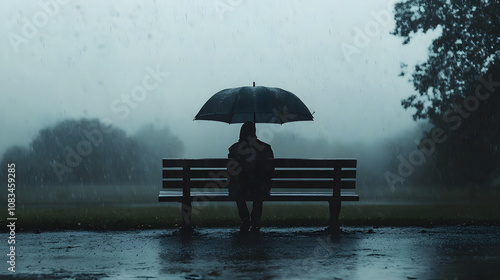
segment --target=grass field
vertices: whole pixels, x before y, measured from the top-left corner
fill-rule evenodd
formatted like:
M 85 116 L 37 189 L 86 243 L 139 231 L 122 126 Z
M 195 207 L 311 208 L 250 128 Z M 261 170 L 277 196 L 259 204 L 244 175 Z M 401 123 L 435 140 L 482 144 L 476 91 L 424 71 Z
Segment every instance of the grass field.
M 26 209 L 17 211 L 17 230 L 30 231 L 70 230 L 123 230 L 153 228 L 170 228 L 177 227 L 180 222 L 180 207 L 156 206 L 149 207 L 102 207 L 80 208 Z M 342 208 L 340 220 L 343 225 L 356 226 L 425 226 L 467 224 L 493 224 L 500 225 L 500 207 L 480 204 L 457 205 L 453 204 L 441 205 L 358 205 L 346 203 Z M 319 226 L 326 225 L 328 220 L 328 204 L 277 204 L 269 203 L 264 205 L 263 226 Z M 217 205 L 211 205 L 201 208 L 194 208 L 192 220 L 196 226 L 205 227 L 215 227 L 238 226 L 239 222 L 236 207 L 231 204 Z
M 124 230 L 148 228 L 156 229 L 177 227 L 180 222 L 180 205 L 176 203 L 156 203 L 158 188 L 153 186 L 147 187 L 125 186 L 118 187 L 100 186 L 94 187 L 80 186 L 71 188 L 61 187 L 32 191 L 20 190 L 17 194 L 16 216 L 18 220 L 16 226 L 18 231 L 88 230 Z M 359 202 L 350 202 L 342 204 L 341 223 L 347 226 L 423 226 L 469 224 L 493 224 L 500 225 L 500 207 L 498 203 L 500 196 L 499 191 L 476 192 L 464 191 L 444 192 L 385 193 L 379 192 L 374 195 L 365 194 Z M 328 203 L 264 203 L 263 226 L 326 226 L 328 221 Z M 192 221 L 197 227 L 237 227 L 239 223 L 236 206 L 232 203 L 200 203 L 194 205 Z M 5 233 L 7 220 L 2 219 L 0 225 Z

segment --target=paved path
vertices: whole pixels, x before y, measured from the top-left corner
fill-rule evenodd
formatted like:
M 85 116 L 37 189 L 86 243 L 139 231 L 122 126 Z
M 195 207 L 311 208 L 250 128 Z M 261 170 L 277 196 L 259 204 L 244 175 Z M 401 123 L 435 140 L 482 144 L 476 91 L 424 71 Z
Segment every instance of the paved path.
M 18 233 L 16 237 L 16 274 L 9 272 L 5 253 L 4 270 L 0 272 L 0 279 L 220 279 L 451 279 L 497 279 L 500 274 L 500 227 L 457 227 L 417 228 L 344 228 L 345 233 L 338 236 L 332 236 L 317 228 L 264 228 L 260 234 L 242 236 L 234 229 L 225 228 L 201 229 L 192 236 L 184 236 L 173 230 L 81 232 Z

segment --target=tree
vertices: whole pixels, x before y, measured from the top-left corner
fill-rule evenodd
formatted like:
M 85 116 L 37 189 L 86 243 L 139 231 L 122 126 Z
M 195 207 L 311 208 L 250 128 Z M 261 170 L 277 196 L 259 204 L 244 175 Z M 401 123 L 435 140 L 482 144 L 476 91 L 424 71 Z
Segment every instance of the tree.
M 443 183 L 457 185 L 466 183 L 484 185 L 492 181 L 500 172 L 500 110 L 500 87 L 495 88 L 490 92 L 481 81 L 476 81 L 466 92 L 466 97 L 461 99 L 455 106 L 457 112 L 449 110 L 443 114 L 437 114 L 433 121 L 434 128 L 442 129 L 446 135 L 446 142 L 436 146 L 435 166 L 439 166 L 436 175 Z M 500 77 L 500 64 L 493 64 L 484 77 Z M 479 99 L 477 93 L 481 93 Z
M 411 0 L 395 4 L 395 15 L 396 25 L 393 34 L 404 38 L 403 44 L 408 44 L 416 33 L 423 32 L 440 28 L 442 32 L 440 36 L 433 41 L 429 49 L 429 57 L 426 62 L 416 65 L 412 81 L 417 93 L 402 101 L 402 105 L 406 108 L 412 107 L 417 110 L 413 117 L 417 119 L 434 119 L 436 114 L 443 113 L 453 108 L 453 104 L 466 93 L 467 88 L 489 69 L 500 54 L 500 24 L 499 20 L 500 8 L 499 1 L 477 0 L 450 1 L 440 0 Z
M 184 148 L 182 143 L 166 129 L 160 131 L 155 134 L 150 131 L 142 130 L 141 137 L 129 137 L 123 130 L 103 124 L 97 119 L 82 119 L 78 120 L 65 120 L 53 126 L 42 129 L 31 143 L 28 148 L 18 147 L 12 147 L 6 151 L 0 163 L 4 166 L 11 162 L 16 163 L 16 170 L 20 183 L 27 185 L 40 186 L 47 184 L 111 184 L 134 183 L 156 183 L 161 182 L 161 156 L 181 156 Z M 162 146 L 167 153 L 161 153 L 154 150 L 160 145 L 153 145 L 157 141 L 152 141 L 150 135 L 157 140 L 162 140 Z
M 411 80 L 417 92 L 401 102 L 404 108 L 417 109 L 412 118 L 428 120 L 434 128 L 442 129 L 447 137 L 446 142 L 437 145 L 433 164 L 440 167 L 433 175 L 445 184 L 488 183 L 499 169 L 500 155 L 499 147 L 500 123 L 499 101 L 500 83 L 499 65 L 500 45 L 499 1 L 478 0 L 458 1 L 430 0 L 411 0 L 395 4 L 395 15 L 396 25 L 393 34 L 404 38 L 403 44 L 408 44 L 416 33 L 437 29 L 441 31 L 441 35 L 433 41 L 429 49 L 429 56 L 426 62 L 416 65 Z

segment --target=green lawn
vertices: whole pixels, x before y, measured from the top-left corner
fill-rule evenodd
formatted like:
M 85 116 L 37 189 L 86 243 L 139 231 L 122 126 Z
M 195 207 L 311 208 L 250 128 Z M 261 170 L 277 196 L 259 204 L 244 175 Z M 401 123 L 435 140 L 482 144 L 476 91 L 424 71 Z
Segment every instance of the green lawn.
M 76 230 L 122 230 L 152 228 L 175 228 L 180 222 L 180 211 L 179 207 L 157 206 L 151 207 L 107 207 L 40 209 L 26 209 L 17 211 L 17 229 L 25 231 Z M 350 203 L 343 205 L 340 218 L 343 225 L 350 226 L 423 226 L 465 224 L 500 224 L 500 210 L 498 205 L 494 206 L 482 204 L 444 205 L 371 205 Z M 264 205 L 263 226 L 321 226 L 326 225 L 328 218 L 328 204 L 283 204 L 269 203 Z M 192 220 L 195 225 L 202 227 L 214 227 L 237 226 L 239 222 L 236 207 L 231 204 L 198 206 L 194 208 Z
M 34 189 L 19 189 L 16 195 L 16 216 L 18 220 L 16 224 L 17 231 L 85 230 L 123 230 L 147 228 L 176 228 L 180 222 L 180 205 L 176 203 L 156 203 L 159 188 L 155 186 L 59 186 Z M 467 224 L 500 224 L 500 207 L 498 203 L 500 196 L 500 190 L 480 191 L 459 190 L 449 191 L 424 191 L 418 189 L 411 191 L 360 193 L 361 201 L 343 203 L 340 220 L 343 225 L 350 226 L 425 226 Z M 269 203 L 264 203 L 263 226 L 326 226 L 328 221 L 328 203 Z M 236 206 L 232 203 L 201 203 L 194 206 L 192 221 L 194 225 L 202 227 L 237 227 L 239 223 Z M 7 220 L 3 218 L 0 222 L 1 227 L 5 233 Z

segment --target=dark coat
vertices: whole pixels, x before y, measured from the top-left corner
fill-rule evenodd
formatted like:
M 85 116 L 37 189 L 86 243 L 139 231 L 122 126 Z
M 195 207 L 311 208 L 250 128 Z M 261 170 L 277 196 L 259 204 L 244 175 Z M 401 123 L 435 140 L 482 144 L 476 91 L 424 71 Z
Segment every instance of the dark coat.
M 229 158 L 234 159 L 238 162 L 241 171 L 235 174 L 230 177 L 229 194 L 233 197 L 246 199 L 259 198 L 268 196 L 270 192 L 270 187 L 273 169 L 264 164 L 264 161 L 275 157 L 270 145 L 254 138 L 247 141 L 238 141 L 229 148 Z

